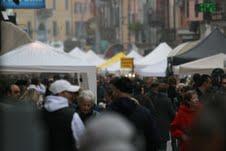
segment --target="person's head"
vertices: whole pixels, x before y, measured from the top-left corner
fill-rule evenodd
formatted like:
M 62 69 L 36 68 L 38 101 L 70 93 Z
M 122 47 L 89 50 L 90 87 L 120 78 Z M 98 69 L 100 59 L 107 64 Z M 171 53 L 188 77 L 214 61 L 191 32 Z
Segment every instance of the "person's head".
M 34 78 L 32 79 L 31 80 L 31 84 L 38 85 L 40 84 L 40 80 L 38 78 Z
M 221 85 L 225 90 L 226 88 L 226 74 L 224 74 L 222 78 Z
M 173 86 L 176 87 L 177 83 L 177 81 L 175 77 L 171 76 L 168 78 L 168 82 L 169 86 Z
M 217 68 L 213 70 L 211 74 L 212 80 L 212 85 L 215 87 L 220 87 L 222 82 L 222 79 L 224 74 L 224 70 L 220 68 Z
M 41 100 L 42 102 L 41 98 L 42 100 L 41 94 L 34 89 L 27 89 L 24 93 L 20 98 L 20 100 L 24 101 L 28 101 L 33 103 L 37 105 Z
M 72 85 L 72 84 L 65 80 L 58 80 L 54 82 L 50 85 L 49 89 L 51 93 L 58 96 L 65 97 L 67 100 L 68 98 L 69 103 L 73 103 L 72 102 L 74 98 L 75 93 L 79 91 L 80 87 L 76 85 Z
M 115 95 L 116 95 L 117 98 L 117 95 L 126 94 L 132 94 L 133 90 L 133 86 L 132 82 L 129 78 L 125 77 L 118 77 L 114 78 L 114 79 L 110 81 L 110 85 L 111 85 Z
M 192 87 L 182 84 L 179 84 L 177 87 L 177 91 L 181 96 L 185 96 L 184 95 L 187 91 L 192 90 Z
M 92 108 L 95 103 L 95 97 L 94 93 L 90 90 L 85 90 L 81 91 L 79 96 L 78 97 L 78 104 L 80 112 L 85 113 L 83 114 L 87 114 L 91 112 L 92 110 Z
M 212 84 L 211 77 L 209 75 L 203 74 L 200 79 L 200 87 L 202 87 L 205 91 L 211 88 Z
M 191 90 L 188 91 L 184 94 L 182 103 L 187 106 L 190 107 L 197 104 L 198 100 L 198 96 L 196 92 L 197 91 Z
M 7 92 L 7 96 L 14 97 L 15 98 L 19 98 L 21 92 L 19 86 L 15 84 L 10 84 L 12 85 L 7 86 L 7 90 L 6 90 Z
M 153 92 L 158 93 L 159 82 L 157 81 L 156 81 L 152 83 L 150 87 L 150 90 Z
M 189 145 L 189 151 L 199 150 L 212 151 L 225 151 L 226 147 L 225 146 L 226 140 L 225 135 L 226 137 L 226 104 L 225 100 L 226 96 L 221 94 L 220 95 L 216 94 L 210 97 L 206 100 L 210 103 L 206 104 L 199 115 L 198 118 L 194 121 L 194 125 L 192 126 L 191 135 L 191 141 Z
M 164 79 L 160 79 L 159 82 L 158 91 L 162 93 L 167 93 L 168 87 L 169 87 L 167 79 L 163 78 Z
M 200 81 L 201 75 L 197 73 L 195 73 L 192 78 L 192 79 L 194 83 L 195 88 L 196 87 L 200 86 Z

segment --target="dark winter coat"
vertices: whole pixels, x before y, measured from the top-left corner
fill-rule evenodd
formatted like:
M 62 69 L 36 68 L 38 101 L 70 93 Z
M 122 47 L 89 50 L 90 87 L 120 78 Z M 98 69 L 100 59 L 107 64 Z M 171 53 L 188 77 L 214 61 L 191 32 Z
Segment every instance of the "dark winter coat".
M 167 94 L 163 93 L 159 93 L 155 99 L 153 101 L 154 106 L 157 113 L 157 125 L 160 130 L 161 140 L 163 142 L 165 142 L 169 140 L 169 135 L 170 125 L 175 116 L 175 111 L 174 109 L 171 101 L 170 98 L 167 97 Z
M 132 99 L 127 97 L 121 97 L 111 102 L 113 103 L 109 106 L 109 110 L 112 111 L 116 112 L 120 114 L 129 120 L 136 128 L 139 133 L 144 136 L 146 143 L 146 150 L 149 151 L 155 151 L 157 146 L 159 143 L 160 139 L 158 130 L 152 114 L 149 111 L 149 110 L 143 107 L 136 102 Z

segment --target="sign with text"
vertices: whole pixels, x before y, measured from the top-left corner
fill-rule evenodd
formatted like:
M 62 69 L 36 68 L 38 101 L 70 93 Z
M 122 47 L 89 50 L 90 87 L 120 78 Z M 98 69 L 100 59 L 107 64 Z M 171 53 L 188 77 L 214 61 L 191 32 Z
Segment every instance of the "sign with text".
M 45 8 L 45 0 L 18 0 L 18 4 L 17 4 L 12 0 L 1 0 L 1 6 L 2 6 L 7 9 L 11 9 L 9 8 L 16 9 L 34 9 Z
M 133 58 L 121 58 L 121 68 L 131 68 L 131 70 L 134 66 Z
M 215 3 L 209 2 L 211 3 L 202 3 L 198 4 L 198 12 L 209 13 L 213 13 L 217 11 L 217 7 L 216 3 Z

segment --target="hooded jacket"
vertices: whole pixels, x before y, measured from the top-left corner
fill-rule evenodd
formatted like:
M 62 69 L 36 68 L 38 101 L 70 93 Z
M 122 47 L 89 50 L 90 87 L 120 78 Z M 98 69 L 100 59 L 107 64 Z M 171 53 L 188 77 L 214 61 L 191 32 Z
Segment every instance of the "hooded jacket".
M 74 108 L 70 107 L 68 101 L 65 97 L 57 96 L 47 96 L 44 106 L 44 119 L 45 119 L 49 134 L 49 144 L 50 150 L 57 151 L 61 151 L 66 150 L 70 151 L 71 150 L 75 150 L 75 146 L 79 147 L 79 139 L 84 132 L 84 126 L 78 114 L 76 113 L 75 112 Z

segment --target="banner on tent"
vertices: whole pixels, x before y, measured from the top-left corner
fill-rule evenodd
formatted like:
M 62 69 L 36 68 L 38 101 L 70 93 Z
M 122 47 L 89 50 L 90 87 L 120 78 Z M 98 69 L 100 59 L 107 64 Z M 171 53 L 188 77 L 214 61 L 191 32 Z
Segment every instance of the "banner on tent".
M 134 59 L 132 58 L 121 58 L 121 68 L 128 68 L 132 69 L 134 66 Z

